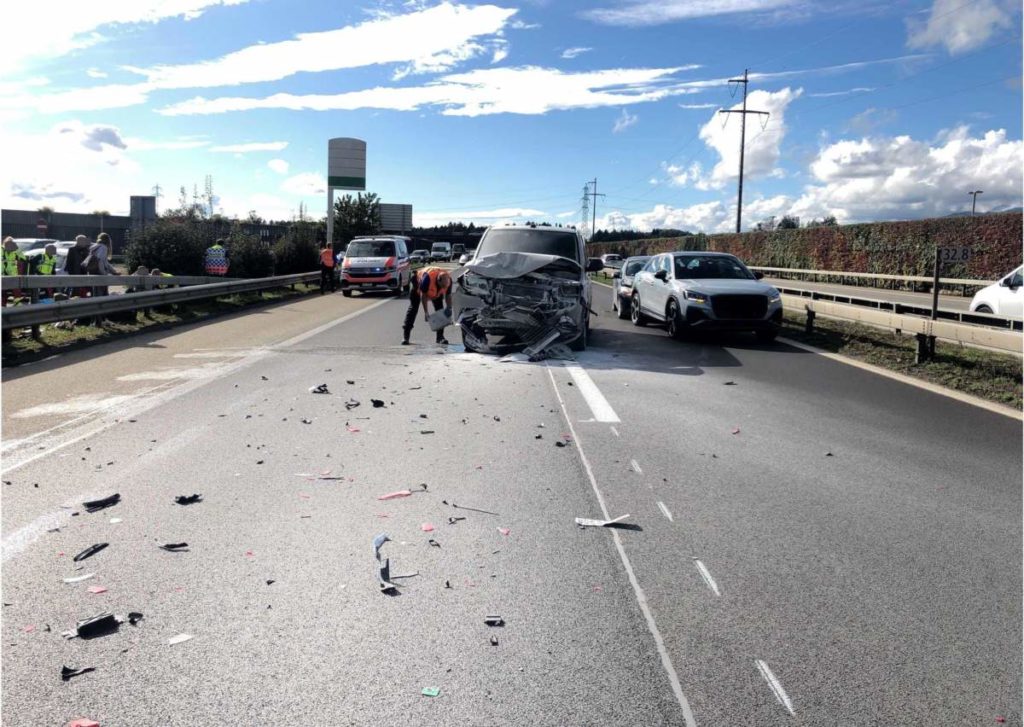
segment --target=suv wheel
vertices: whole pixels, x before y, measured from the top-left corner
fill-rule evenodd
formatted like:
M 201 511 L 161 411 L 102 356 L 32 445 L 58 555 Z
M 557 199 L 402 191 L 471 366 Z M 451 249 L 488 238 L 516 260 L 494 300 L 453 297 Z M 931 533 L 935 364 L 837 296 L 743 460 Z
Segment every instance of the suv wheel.
M 759 329 L 755 331 L 756 340 L 761 343 L 771 343 L 776 339 L 778 332 L 777 328 L 773 327 L 771 328 L 763 329 Z
M 669 335 L 676 340 L 684 340 L 688 331 L 688 326 L 681 316 L 677 302 L 673 299 L 668 304 L 666 313 L 667 329 Z
M 640 299 L 639 294 L 634 294 L 631 300 L 631 306 L 630 315 L 633 325 L 638 326 L 644 326 L 647 322 L 647 317 L 641 312 Z

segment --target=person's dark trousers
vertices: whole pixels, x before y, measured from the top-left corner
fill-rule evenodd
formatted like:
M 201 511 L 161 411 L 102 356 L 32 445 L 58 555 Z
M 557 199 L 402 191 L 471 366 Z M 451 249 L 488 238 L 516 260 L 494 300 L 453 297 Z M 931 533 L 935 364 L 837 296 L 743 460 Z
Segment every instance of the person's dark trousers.
M 414 283 L 411 287 L 409 298 L 410 303 L 406 313 L 403 328 L 403 340 L 408 341 L 417 316 L 421 308 L 421 300 L 420 291 Z M 443 309 L 444 305 L 444 300 L 443 296 L 432 301 L 435 311 Z M 444 331 L 441 329 L 436 332 L 436 341 L 439 343 L 444 340 Z
M 332 293 L 336 291 L 336 284 L 334 272 L 334 267 L 327 266 L 321 263 L 320 290 L 322 295 L 329 286 Z

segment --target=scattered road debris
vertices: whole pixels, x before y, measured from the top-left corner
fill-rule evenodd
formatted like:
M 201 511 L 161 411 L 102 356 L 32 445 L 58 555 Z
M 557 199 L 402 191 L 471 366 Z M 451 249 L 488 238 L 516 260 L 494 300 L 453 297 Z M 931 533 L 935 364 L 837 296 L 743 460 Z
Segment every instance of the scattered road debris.
M 306 419 L 304 418 L 300 420 L 302 422 L 300 423 L 306 424 L 308 425 L 313 423 L 312 420 Z
M 466 520 L 468 518 L 461 516 L 454 516 L 452 517 L 448 517 L 448 524 L 453 525 L 460 521 Z
M 423 435 L 433 434 L 436 432 L 433 430 L 420 430 L 420 434 Z
M 94 667 L 87 667 L 79 669 L 67 667 L 66 665 L 62 667 L 61 674 L 61 679 L 66 682 L 73 678 L 96 670 Z
M 115 493 L 109 497 L 82 503 L 87 512 L 92 513 L 116 505 L 120 502 L 121 497 L 119 493 Z
M 67 724 L 66 727 L 100 727 L 100 722 L 86 718 L 76 718 Z
M 183 542 L 179 543 L 168 543 L 158 546 L 161 549 L 171 552 L 187 552 L 188 546 L 188 542 Z
M 385 403 L 383 400 L 375 399 L 371 399 L 371 402 L 374 408 L 385 408 Z
M 449 505 L 454 508 L 459 509 L 487 514 L 495 515 L 495 516 L 499 515 L 498 513 L 481 509 L 465 506 L 461 506 L 454 502 Z M 442 500 L 442 504 L 449 504 L 446 500 Z
M 498 530 L 499 533 L 505 536 L 507 536 L 511 533 L 509 528 L 499 527 Z
M 63 636 L 67 639 L 78 637 L 85 639 L 89 639 L 103 636 L 117 632 L 122 622 L 114 614 L 107 612 L 102 612 L 95 616 L 78 621 L 74 631 L 65 632 Z
M 380 533 L 374 538 L 373 542 L 374 554 L 377 560 L 380 561 L 380 548 L 387 542 L 391 541 L 390 537 L 385 533 Z
M 736 435 L 740 433 L 741 431 L 739 427 L 733 427 L 731 431 L 731 434 Z
M 451 589 L 452 587 L 449 580 L 446 579 L 445 582 L 445 589 Z
M 834 456 L 832 452 L 826 452 L 825 456 L 828 457 L 832 457 Z
M 310 388 L 308 393 L 317 394 L 330 394 L 329 390 L 326 383 L 321 384 Z
M 496 636 L 491 635 L 490 638 L 490 644 L 493 646 L 498 646 L 499 642 Z
M 439 696 L 440 692 L 440 688 L 436 687 L 424 687 L 422 690 L 422 695 L 430 697 L 435 697 Z
M 426 483 L 420 483 L 420 489 L 407 489 L 385 494 L 377 497 L 378 500 L 387 500 L 411 496 L 413 494 L 415 494 L 428 491 L 428 487 Z
M 423 523 L 421 526 L 421 530 L 424 532 L 431 532 L 435 530 L 434 526 L 430 523 Z
M 733 386 L 737 385 L 735 381 L 730 380 L 725 382 L 724 383 L 723 385 L 729 386 Z
M 442 548 L 439 542 L 432 538 L 428 540 L 428 544 L 432 547 Z
M 269 586 L 276 582 L 276 581 L 272 579 L 268 579 L 267 581 L 266 579 L 266 585 Z
M 582 527 L 608 527 L 622 522 L 627 518 L 631 516 L 628 514 L 609 520 L 600 520 L 576 517 L 575 520 L 576 524 Z
M 346 384 L 350 385 L 354 385 L 356 382 L 353 380 L 346 380 Z
M 78 583 L 89 579 L 94 577 L 96 573 L 91 573 L 80 576 L 62 579 L 64 583 L 71 584 Z
M 360 428 L 351 426 L 346 426 L 347 431 L 350 433 L 358 433 L 361 431 Z
M 109 523 L 112 524 L 117 524 L 123 522 L 123 518 L 118 518 L 114 517 L 116 518 L 110 518 Z
M 109 543 L 98 543 L 88 547 L 73 557 L 73 561 L 78 562 L 86 559 L 94 555 L 109 546 Z
M 346 411 L 360 406 L 361 402 L 351 397 L 345 404 Z
M 168 638 L 168 644 L 171 646 L 185 642 L 192 639 L 193 635 L 183 633 L 172 637 Z
M 179 495 L 175 498 L 175 502 L 180 505 L 188 505 L 197 503 L 202 501 L 203 498 L 201 494 L 194 494 L 190 496 Z
M 385 558 L 382 562 L 379 563 L 378 578 L 381 592 L 389 595 L 398 593 L 397 585 L 391 582 L 389 558 Z
M 555 442 L 555 446 L 561 448 L 567 447 L 568 443 L 560 440 Z
M 143 620 L 144 616 L 141 612 L 129 612 L 127 615 L 128 622 L 133 626 L 137 625 L 139 621 Z
M 500 615 L 489 615 L 485 617 L 484 622 L 487 625 L 493 627 L 502 627 L 506 624 L 503 619 Z
M 104 586 L 94 585 L 96 586 L 91 586 L 86 590 L 90 593 L 96 595 L 105 593 L 109 590 Z

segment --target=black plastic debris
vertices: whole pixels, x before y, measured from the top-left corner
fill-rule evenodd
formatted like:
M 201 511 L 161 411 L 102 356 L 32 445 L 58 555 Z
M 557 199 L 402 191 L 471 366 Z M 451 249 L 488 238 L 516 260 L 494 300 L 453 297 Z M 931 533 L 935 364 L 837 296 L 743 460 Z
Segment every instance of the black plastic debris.
M 122 622 L 114 614 L 107 612 L 103 612 L 92 617 L 77 622 L 75 631 L 64 635 L 69 638 L 76 636 L 85 639 L 100 637 L 116 632 L 119 628 Z
M 357 407 L 361 405 L 361 402 L 351 397 L 345 404 L 346 410 L 350 410 Z
M 452 587 L 449 580 L 446 579 L 445 582 L 445 589 L 451 589 Z
M 534 438 L 538 440 L 539 440 L 543 438 L 543 435 L 541 434 L 536 434 Z
M 490 635 L 490 644 L 493 646 L 498 646 L 499 644 L 497 637 L 492 635 L 491 637 Z
M 568 443 L 563 441 L 555 441 L 555 446 L 559 448 L 563 448 L 568 446 Z
M 420 435 L 426 435 L 433 434 L 436 432 L 433 430 L 420 430 Z
M 452 517 L 448 517 L 448 523 L 453 525 L 457 523 L 459 521 L 466 520 L 466 517 L 463 517 L 456 516 Z
M 425 414 L 421 414 L 420 413 L 419 418 L 423 419 L 427 419 L 429 415 Z
M 374 408 L 384 408 L 386 403 L 382 400 L 376 399 L 371 399 L 371 402 Z
M 201 502 L 203 498 L 201 494 L 194 494 L 190 496 L 179 495 L 175 498 L 175 502 L 180 505 L 188 505 L 197 503 Z
M 257 465 L 261 465 L 264 464 L 264 460 L 257 460 L 256 463 Z
M 735 381 L 729 380 L 731 381 L 725 381 L 723 385 L 729 386 L 733 386 L 737 385 Z
M 441 548 L 441 544 L 437 541 L 434 539 L 430 539 L 429 538 L 428 543 L 431 547 L 434 547 Z
M 98 543 L 88 547 L 73 557 L 73 561 L 78 562 L 86 559 L 94 555 L 109 546 L 109 543 Z
M 266 579 L 266 585 L 269 586 L 276 582 L 276 581 L 272 579 L 268 579 L 267 581 Z
M 87 667 L 79 669 L 72 668 L 65 666 L 62 667 L 61 674 L 61 679 L 66 682 L 70 680 L 71 678 L 95 671 L 95 667 Z
M 493 627 L 502 627 L 506 624 L 503 619 L 500 615 L 490 615 L 485 617 L 484 622 L 487 625 Z
M 143 620 L 144 616 L 141 612 L 129 612 L 127 615 L 128 622 L 133 626 L 137 625 L 139 621 Z
M 116 505 L 120 502 L 121 497 L 119 493 L 116 493 L 108 497 L 96 500 L 84 502 L 83 505 L 87 512 L 92 513 Z
M 461 506 L 454 502 L 449 505 L 454 508 L 494 515 L 499 515 L 498 513 L 481 509 L 465 506 Z M 447 500 L 442 500 L 442 503 L 447 505 L 449 504 Z
M 492 417 L 494 421 L 499 422 L 501 421 L 501 418 L 498 416 L 494 416 Z
M 330 394 L 329 390 L 326 383 L 323 383 L 314 387 L 310 387 L 309 392 L 313 394 Z
M 301 423 L 309 425 L 313 423 L 311 420 L 303 418 L 303 419 L 299 420 L 301 421 Z
M 188 547 L 188 543 L 184 542 L 179 543 L 168 543 L 158 546 L 161 549 L 171 552 L 180 552 L 187 551 Z
M 390 568 L 389 559 L 386 558 L 379 564 L 378 575 L 379 584 L 381 592 L 390 595 L 398 593 L 397 586 L 391 582 Z
M 346 383 L 350 385 L 354 385 L 356 381 L 352 380 L 346 380 Z
M 265 375 L 261 375 L 261 380 L 266 381 L 270 380 Z
M 827 457 L 832 457 L 834 456 L 832 452 L 828 452 L 824 455 Z

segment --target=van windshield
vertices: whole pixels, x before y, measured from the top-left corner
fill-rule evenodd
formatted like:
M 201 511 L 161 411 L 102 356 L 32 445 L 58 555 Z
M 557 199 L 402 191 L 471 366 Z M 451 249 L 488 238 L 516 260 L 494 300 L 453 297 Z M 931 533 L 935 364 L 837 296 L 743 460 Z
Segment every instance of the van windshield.
M 519 252 L 555 255 L 567 258 L 580 263 L 577 247 L 577 236 L 575 232 L 569 231 L 530 229 L 492 229 L 483 238 L 478 248 L 476 258 L 499 252 Z
M 389 240 L 354 240 L 349 245 L 346 252 L 346 257 L 390 257 L 395 256 L 395 245 L 393 241 Z

